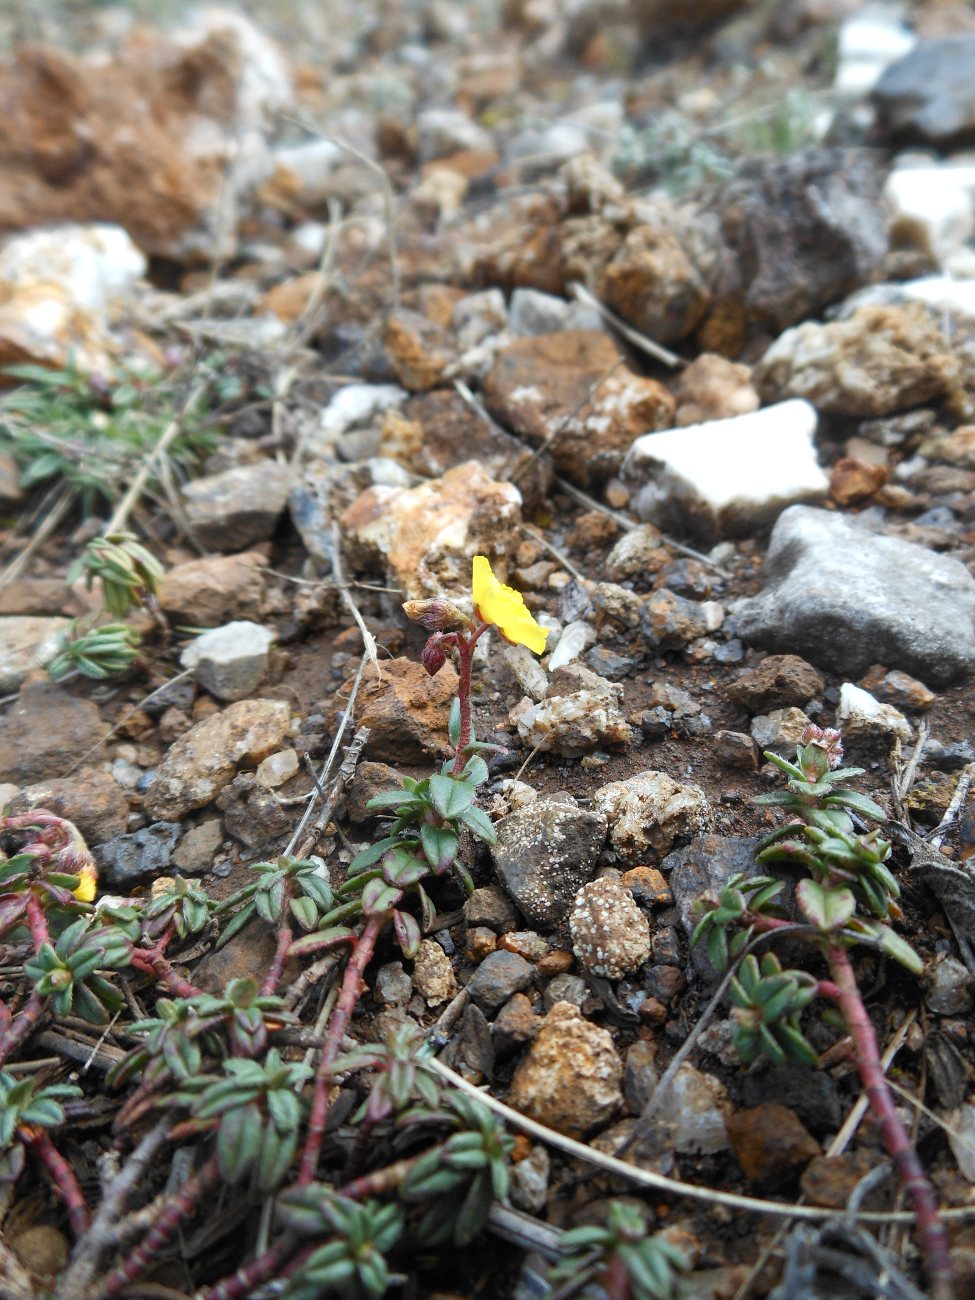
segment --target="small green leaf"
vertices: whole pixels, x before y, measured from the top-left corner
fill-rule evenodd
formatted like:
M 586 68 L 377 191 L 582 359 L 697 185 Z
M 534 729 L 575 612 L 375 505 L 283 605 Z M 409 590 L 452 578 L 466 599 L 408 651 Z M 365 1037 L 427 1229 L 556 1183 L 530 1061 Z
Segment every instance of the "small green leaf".
M 431 777 L 429 790 L 431 802 L 439 815 L 446 819 L 457 818 L 472 805 L 476 796 L 476 790 L 466 782 L 451 777 L 437 774 Z
M 458 845 L 458 838 L 455 832 L 448 827 L 436 827 L 425 822 L 420 829 L 420 838 L 423 851 L 432 869 L 439 874 L 448 869 L 456 856 Z
M 460 814 L 460 821 L 465 825 L 482 841 L 489 844 L 495 844 L 497 837 L 494 827 L 487 815 L 477 805 L 473 805 Z
M 448 737 L 451 745 L 456 748 L 460 740 L 461 730 L 461 712 L 459 699 L 455 697 L 451 705 L 448 724 Z

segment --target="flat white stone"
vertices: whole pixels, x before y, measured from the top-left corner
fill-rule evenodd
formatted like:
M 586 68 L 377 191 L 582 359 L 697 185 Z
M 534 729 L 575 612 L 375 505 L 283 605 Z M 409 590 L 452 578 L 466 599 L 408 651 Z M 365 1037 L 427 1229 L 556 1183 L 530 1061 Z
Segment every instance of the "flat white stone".
M 885 185 L 884 196 L 891 213 L 891 236 L 897 243 L 909 243 L 942 262 L 964 246 L 975 230 L 975 166 L 903 166 L 891 172 Z
M 843 97 L 855 98 L 868 93 L 875 85 L 883 72 L 891 63 L 907 54 L 917 42 L 917 37 L 901 23 L 879 12 L 872 14 L 868 12 L 844 22 L 839 30 L 837 67 L 833 89 Z
M 816 458 L 814 439 L 818 419 L 814 406 L 802 399 L 794 399 L 744 415 L 646 435 L 634 441 L 621 470 L 624 481 L 638 486 L 635 505 L 640 518 L 655 523 L 689 525 L 712 540 L 725 535 L 746 532 L 772 520 L 788 505 L 819 500 L 828 492 L 828 479 Z
M 836 715 L 836 724 L 849 740 L 888 740 L 892 743 L 897 739 L 906 744 L 912 739 L 913 731 L 908 719 L 892 705 L 880 701 L 867 691 L 851 683 L 842 683 Z

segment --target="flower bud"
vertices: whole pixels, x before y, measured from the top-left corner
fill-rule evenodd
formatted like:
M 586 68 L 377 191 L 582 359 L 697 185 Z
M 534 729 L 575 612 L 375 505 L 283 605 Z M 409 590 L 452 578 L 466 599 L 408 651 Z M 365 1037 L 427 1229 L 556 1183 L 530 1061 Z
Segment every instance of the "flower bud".
M 444 634 L 438 631 L 429 637 L 420 656 L 421 663 L 429 675 L 434 676 L 443 666 L 447 657 L 446 649 L 443 643 L 445 639 Z
M 402 607 L 408 618 L 417 622 L 430 632 L 437 632 L 464 627 L 471 622 L 469 617 L 453 604 L 442 598 L 411 600 L 404 602 Z

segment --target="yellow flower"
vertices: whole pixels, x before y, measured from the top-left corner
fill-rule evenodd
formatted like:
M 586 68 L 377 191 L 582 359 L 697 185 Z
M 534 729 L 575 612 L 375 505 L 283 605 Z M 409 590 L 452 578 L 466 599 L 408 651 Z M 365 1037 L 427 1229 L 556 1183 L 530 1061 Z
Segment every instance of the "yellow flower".
M 97 883 L 97 873 L 93 867 L 85 867 L 78 873 L 79 883 L 74 891 L 74 895 L 80 902 L 91 903 L 95 898 Z
M 537 654 L 543 654 L 548 634 L 536 621 L 527 608 L 520 593 L 498 581 L 487 558 L 481 555 L 473 557 L 472 587 L 475 610 L 483 622 L 497 627 L 509 642 L 525 645 Z

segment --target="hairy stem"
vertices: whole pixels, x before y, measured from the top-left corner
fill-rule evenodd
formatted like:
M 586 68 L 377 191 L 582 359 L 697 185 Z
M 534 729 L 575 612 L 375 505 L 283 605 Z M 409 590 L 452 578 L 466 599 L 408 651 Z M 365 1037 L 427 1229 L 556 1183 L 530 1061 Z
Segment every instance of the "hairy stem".
M 327 1122 L 332 1066 L 338 1054 L 346 1029 L 359 997 L 363 974 L 373 953 L 377 939 L 389 917 L 386 912 L 369 917 L 354 946 L 345 969 L 341 989 L 329 1023 L 328 1032 L 318 1063 L 314 1085 L 311 1113 L 298 1181 L 299 1186 L 307 1185 L 314 1179 Z
M 28 1141 L 50 1175 L 56 1193 L 65 1205 L 74 1235 L 79 1239 L 88 1229 L 90 1220 L 83 1193 L 71 1166 L 54 1145 L 47 1131 L 43 1129 L 36 1129 L 31 1132 Z
M 286 924 L 282 924 L 278 929 L 275 953 L 266 973 L 261 989 L 261 996 L 269 996 L 274 994 L 281 977 L 293 936 L 291 928 Z
M 217 1158 L 213 1155 L 183 1186 L 169 1201 L 144 1239 L 107 1278 L 95 1294 L 98 1299 L 119 1295 L 141 1276 L 150 1263 L 168 1243 L 183 1220 L 193 1213 L 201 1197 L 220 1180 Z
M 33 944 L 36 954 L 46 944 L 50 944 L 50 935 L 46 917 L 39 901 L 35 894 L 30 892 L 27 899 L 27 916 Z
M 460 709 L 460 731 L 451 774 L 458 776 L 466 763 L 466 750 L 471 741 L 472 723 L 472 704 L 471 700 L 473 655 L 477 640 L 489 625 L 482 623 L 468 636 L 458 633 L 456 642 L 459 660 L 459 674 L 458 697 Z
M 893 1096 L 885 1079 L 875 1032 L 867 1014 L 847 950 L 839 945 L 831 945 L 826 955 L 836 988 L 836 999 L 854 1043 L 859 1075 L 902 1185 L 912 1201 L 923 1246 L 934 1300 L 951 1300 L 954 1294 L 953 1277 L 947 1234 L 940 1219 L 934 1190 L 922 1167 L 916 1151 L 896 1111 Z
M 141 972 L 155 977 L 161 983 L 176 997 L 190 998 L 201 995 L 201 990 L 178 974 L 157 946 L 150 949 L 140 948 L 133 948 L 131 954 L 132 965 Z
M 35 988 L 19 1012 L 10 1019 L 4 1022 L 3 1032 L 0 1036 L 0 1065 L 2 1065 L 11 1054 L 38 1024 L 46 1005 L 46 998 L 38 993 Z
M 242 1266 L 235 1273 L 208 1287 L 202 1288 L 195 1300 L 238 1300 L 251 1295 L 261 1285 L 275 1276 L 294 1250 L 298 1239 L 293 1233 L 286 1233 L 269 1249 L 248 1264 Z

